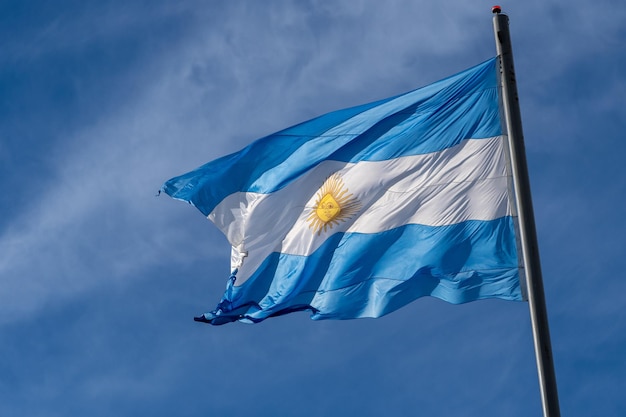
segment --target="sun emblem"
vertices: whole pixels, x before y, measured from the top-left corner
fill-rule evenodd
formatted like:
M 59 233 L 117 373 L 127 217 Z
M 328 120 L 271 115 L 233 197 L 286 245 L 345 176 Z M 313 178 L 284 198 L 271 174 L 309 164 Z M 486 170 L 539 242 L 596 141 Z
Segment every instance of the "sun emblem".
M 336 173 L 328 177 L 317 193 L 315 205 L 307 219 L 310 228 L 319 235 L 335 225 L 345 221 L 355 215 L 361 207 L 360 203 L 353 197 L 353 194 L 348 194 L 348 189 L 346 188 L 340 175 Z

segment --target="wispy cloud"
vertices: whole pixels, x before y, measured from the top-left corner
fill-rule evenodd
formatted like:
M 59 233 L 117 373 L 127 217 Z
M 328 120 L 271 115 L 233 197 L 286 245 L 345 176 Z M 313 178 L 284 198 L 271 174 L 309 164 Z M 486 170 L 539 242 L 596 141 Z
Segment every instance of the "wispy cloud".
M 155 194 L 164 180 L 247 145 L 251 140 L 328 111 L 385 97 L 423 85 L 494 55 L 488 4 L 386 1 L 283 1 L 75 3 L 73 8 L 17 6 L 3 30 L 0 114 L 0 281 L 0 327 L 2 334 L 0 376 L 0 415 L 169 415 L 244 414 L 255 406 L 260 414 L 312 415 L 405 413 L 406 408 L 433 415 L 445 408 L 449 414 L 526 415 L 539 407 L 526 304 L 481 303 L 455 307 L 427 298 L 380 320 L 310 323 L 305 314 L 284 317 L 255 326 L 231 325 L 215 330 L 193 323 L 190 317 L 217 302 L 225 285 L 229 251 L 225 240 L 194 208 Z M 622 174 L 625 83 L 621 71 L 626 11 L 611 2 L 560 4 L 535 2 L 505 5 L 511 22 L 556 359 L 564 411 L 575 416 L 586 405 L 609 414 L 621 406 L 625 317 L 620 309 L 623 290 L 623 198 L 626 182 Z

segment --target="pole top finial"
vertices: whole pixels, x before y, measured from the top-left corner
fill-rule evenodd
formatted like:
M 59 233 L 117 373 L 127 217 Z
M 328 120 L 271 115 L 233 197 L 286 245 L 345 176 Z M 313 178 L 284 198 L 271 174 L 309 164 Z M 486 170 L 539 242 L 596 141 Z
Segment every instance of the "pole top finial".
M 502 10 L 501 7 L 502 6 L 496 5 L 492 7 L 492 13 L 496 14 L 500 14 Z

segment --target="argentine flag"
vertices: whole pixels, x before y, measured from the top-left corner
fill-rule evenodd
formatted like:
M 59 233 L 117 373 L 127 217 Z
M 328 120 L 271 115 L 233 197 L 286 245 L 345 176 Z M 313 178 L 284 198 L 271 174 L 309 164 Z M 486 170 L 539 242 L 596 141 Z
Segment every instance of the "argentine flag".
M 344 110 L 335 111 L 255 141 L 246 148 L 167 181 L 161 189 L 171 197 L 191 203 L 223 232 L 232 246 L 231 275 L 224 295 L 215 309 L 195 319 L 215 325 L 233 321 L 254 322 L 295 311 L 311 310 L 313 319 L 346 319 L 383 316 L 423 296 L 432 296 L 456 304 L 487 298 L 522 300 L 523 269 L 517 244 L 517 220 L 507 142 L 500 115 L 497 59 L 493 59 L 438 82 L 398 96 Z

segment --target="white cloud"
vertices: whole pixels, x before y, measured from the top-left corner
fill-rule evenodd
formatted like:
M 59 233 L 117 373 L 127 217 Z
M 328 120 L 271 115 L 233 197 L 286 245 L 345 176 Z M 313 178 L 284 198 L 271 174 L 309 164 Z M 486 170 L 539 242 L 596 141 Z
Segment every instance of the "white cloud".
M 495 54 L 489 3 L 384 1 L 263 1 L 98 4 L 94 10 L 62 11 L 46 24 L 19 33 L 6 44 L 0 62 L 39 65 L 75 57 L 94 45 L 135 45 L 128 63 L 111 62 L 81 81 L 108 81 L 99 89 L 76 84 L 81 106 L 56 109 L 36 120 L 58 119 L 32 127 L 43 143 L 59 137 L 49 155 L 36 148 L 31 153 L 47 164 L 46 174 L 6 182 L 5 195 L 35 179 L 42 182 L 24 206 L 3 208 L 4 224 L 0 230 L 0 326 L 12 343 L 3 345 L 0 413 L 32 411 L 32 415 L 92 414 L 120 409 L 119 415 L 137 415 L 136 410 L 179 411 L 183 402 L 192 415 L 220 410 L 243 414 L 248 404 L 237 402 L 243 385 L 255 384 L 260 414 L 276 415 L 273 402 L 286 391 L 296 414 L 334 414 L 337 409 L 375 414 L 385 406 L 400 413 L 410 407 L 430 415 L 450 390 L 463 393 L 446 403 L 447 408 L 524 416 L 539 409 L 526 305 L 483 302 L 454 307 L 427 298 L 380 320 L 310 323 L 304 314 L 282 317 L 255 326 L 229 325 L 216 331 L 171 315 L 217 301 L 225 282 L 218 273 L 205 299 L 206 259 L 227 271 L 228 244 L 197 210 L 154 193 L 164 180 L 241 147 L 260 136 L 327 111 L 392 95 L 433 81 Z M 622 216 L 621 138 L 618 133 L 624 89 L 618 66 L 587 65 L 590 56 L 608 64 L 621 62 L 625 10 L 609 2 L 569 4 L 531 2 L 503 5 L 510 15 L 530 159 L 541 170 L 532 171 L 534 194 L 559 381 L 565 411 L 584 399 L 591 410 L 601 397 L 606 410 L 623 404 L 618 396 L 624 316 L 617 296 L 623 293 Z M 567 92 L 584 87 L 594 90 L 578 101 L 550 95 L 558 87 Z M 163 278 L 183 265 L 200 276 Z M 11 147 L 0 141 L 3 162 L 12 158 Z M 591 78 L 567 78 L 584 66 Z M 579 135 L 609 125 L 604 136 Z M 468 406 L 461 395 L 477 394 Z M 82 74 L 78 58 L 73 74 Z M 593 113 L 592 123 L 580 117 Z M 355 402 L 346 404 L 344 392 Z
M 162 181 L 218 156 L 236 150 L 254 138 L 327 111 L 407 90 L 446 75 L 437 59 L 462 53 L 468 46 L 483 42 L 490 46 L 473 49 L 474 61 L 451 64 L 459 69 L 485 58 L 482 51 L 491 49 L 490 19 L 485 12 L 467 4 L 457 5 L 454 13 L 465 22 L 462 26 L 442 5 L 393 2 L 386 4 L 358 2 L 330 7 L 326 2 L 312 2 L 314 8 L 286 7 L 282 4 L 235 3 L 219 9 L 198 3 L 156 7 L 144 16 L 136 6 L 117 8 L 106 6 L 84 15 L 63 15 L 40 30 L 21 52 L 24 56 L 44 58 L 61 50 L 65 53 L 105 38 L 127 36 L 131 31 L 172 15 L 183 16 L 190 25 L 169 48 L 132 68 L 132 93 L 119 95 L 126 101 L 110 106 L 93 125 L 82 125 L 61 143 L 52 156 L 56 162 L 56 171 L 45 192 L 34 197 L 31 203 L 2 234 L 0 245 L 5 255 L 0 262 L 0 272 L 5 278 L 0 294 L 0 304 L 3 320 L 38 311 L 47 304 L 91 289 L 103 279 L 124 280 L 165 256 L 202 256 L 209 248 L 176 250 L 184 245 L 186 231 L 160 227 L 158 214 L 169 217 L 180 212 L 167 202 L 151 197 Z M 469 33 L 466 27 L 481 23 L 484 29 Z M 131 87 L 129 79 L 120 79 L 119 88 Z M 179 217 L 194 215 L 190 209 Z M 89 34 L 79 39 L 75 33 Z

